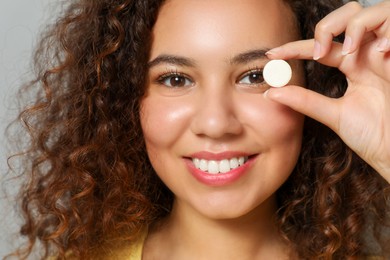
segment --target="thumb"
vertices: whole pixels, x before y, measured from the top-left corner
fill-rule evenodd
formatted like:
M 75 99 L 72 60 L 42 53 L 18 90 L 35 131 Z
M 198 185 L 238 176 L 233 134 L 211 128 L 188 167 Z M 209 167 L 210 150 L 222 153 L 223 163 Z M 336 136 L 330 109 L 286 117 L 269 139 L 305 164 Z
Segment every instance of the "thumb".
M 266 97 L 269 99 L 287 106 L 298 112 L 308 116 L 325 125 L 337 132 L 339 121 L 339 109 L 337 99 L 327 97 L 311 90 L 306 89 L 302 87 L 291 85 L 285 87 L 279 88 L 270 88 L 266 93 Z

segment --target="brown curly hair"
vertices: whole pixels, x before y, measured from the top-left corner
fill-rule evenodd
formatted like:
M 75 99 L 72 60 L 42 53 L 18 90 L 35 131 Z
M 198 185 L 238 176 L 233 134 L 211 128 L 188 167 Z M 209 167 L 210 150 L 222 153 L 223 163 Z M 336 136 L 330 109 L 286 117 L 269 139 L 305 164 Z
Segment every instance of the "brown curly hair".
M 145 228 L 169 214 L 174 196 L 157 177 L 147 157 L 139 116 L 140 102 L 144 96 L 152 28 L 163 0 L 79 0 L 69 3 L 62 16 L 44 34 L 35 55 L 37 79 L 23 87 L 23 93 L 30 97 L 32 93 L 36 94 L 35 103 L 21 112 L 20 118 L 30 137 L 27 151 L 20 154 L 23 159 L 22 178 L 26 179 L 20 193 L 21 207 L 25 221 L 20 233 L 28 238 L 28 242 L 13 255 L 26 259 L 39 243 L 43 258 L 54 255 L 62 259 L 69 250 L 78 258 L 87 259 L 92 257 L 92 252 L 104 244 L 122 241 L 133 242 Z M 330 130 L 314 120 L 307 119 L 305 123 L 302 152 L 298 163 L 291 176 L 278 192 L 278 202 L 280 206 L 277 217 L 281 233 L 299 254 L 300 259 L 344 259 L 364 254 L 366 249 L 365 232 L 372 235 L 384 246 L 387 238 L 379 228 L 389 224 L 389 197 L 388 184 L 371 168 L 355 154 Z M 312 38 L 316 24 L 322 17 L 342 4 L 342 0 L 285 0 L 296 14 L 297 22 L 303 39 Z M 336 69 L 313 62 L 306 62 L 307 87 L 331 97 L 341 97 L 347 87 L 344 75 Z M 385 255 L 388 249 L 383 247 L 381 252 L 375 253 Z

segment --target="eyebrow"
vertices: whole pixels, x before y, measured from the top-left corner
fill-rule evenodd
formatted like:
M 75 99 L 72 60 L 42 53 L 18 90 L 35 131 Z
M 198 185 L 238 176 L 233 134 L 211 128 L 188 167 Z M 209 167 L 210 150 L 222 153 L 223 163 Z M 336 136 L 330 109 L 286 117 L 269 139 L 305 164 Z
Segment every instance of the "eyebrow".
M 187 58 L 182 56 L 163 54 L 157 57 L 148 63 L 148 67 L 150 68 L 164 63 L 169 64 L 187 67 L 195 67 L 196 63 L 193 59 Z M 270 48 L 266 48 L 264 49 L 257 49 L 238 54 L 230 59 L 230 64 L 243 64 L 248 63 L 255 60 L 267 58 L 266 53 Z
M 270 50 L 269 48 L 264 48 L 266 49 L 258 49 L 252 50 L 242 53 L 239 54 L 233 57 L 230 61 L 231 64 L 243 64 L 251 62 L 255 60 L 268 58 L 267 57 L 266 54 L 266 52 Z
M 163 54 L 164 55 L 160 55 L 148 63 L 149 68 L 165 63 L 171 64 L 174 65 L 189 67 L 194 67 L 195 65 L 195 61 L 191 59 L 179 56 Z

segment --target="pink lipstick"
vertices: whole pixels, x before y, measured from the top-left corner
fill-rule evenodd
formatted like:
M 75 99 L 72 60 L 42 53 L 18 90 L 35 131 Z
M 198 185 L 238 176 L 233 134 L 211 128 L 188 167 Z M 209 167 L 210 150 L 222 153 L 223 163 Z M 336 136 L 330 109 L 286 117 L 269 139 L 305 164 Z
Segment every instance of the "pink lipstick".
M 208 152 L 200 152 L 191 155 L 191 158 L 185 158 L 185 161 L 190 173 L 200 182 L 209 186 L 219 186 L 228 185 L 236 181 L 246 174 L 255 160 L 257 156 L 236 152 L 225 152 L 216 154 Z

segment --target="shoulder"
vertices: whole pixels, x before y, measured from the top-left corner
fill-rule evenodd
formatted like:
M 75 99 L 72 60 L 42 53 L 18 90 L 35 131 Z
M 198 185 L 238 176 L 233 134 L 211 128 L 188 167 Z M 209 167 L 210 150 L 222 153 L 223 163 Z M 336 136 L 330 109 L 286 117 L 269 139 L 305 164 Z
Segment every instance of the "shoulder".
M 132 243 L 128 241 L 124 241 L 116 244 L 105 245 L 101 247 L 95 251 L 91 252 L 91 259 L 98 260 L 109 260 L 113 259 L 118 260 L 142 260 L 142 253 L 144 245 L 145 240 L 147 235 L 147 230 L 144 230 L 136 240 Z M 70 250 L 65 257 L 66 260 L 74 260 L 78 259 Z M 49 257 L 45 260 L 56 260 L 60 258 L 53 256 L 55 257 Z
M 130 245 L 123 245 L 119 247 L 106 250 L 106 253 L 105 253 L 103 258 L 100 259 L 104 260 L 103 259 L 132 260 L 141 260 L 142 258 L 142 254 L 144 242 L 144 237 L 143 237 L 139 239 L 134 243 Z
M 147 230 L 144 230 L 138 238 L 137 240 L 130 244 L 130 242 L 125 242 L 118 245 L 112 246 L 107 246 L 101 249 L 98 254 L 95 255 L 94 259 L 99 259 L 104 260 L 108 259 L 125 260 L 141 260 L 142 258 L 142 253 L 144 245 L 145 240 L 147 235 Z

